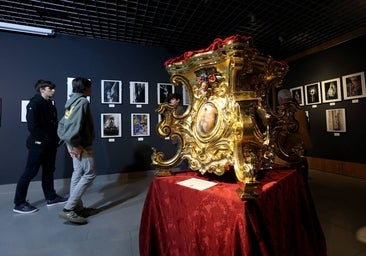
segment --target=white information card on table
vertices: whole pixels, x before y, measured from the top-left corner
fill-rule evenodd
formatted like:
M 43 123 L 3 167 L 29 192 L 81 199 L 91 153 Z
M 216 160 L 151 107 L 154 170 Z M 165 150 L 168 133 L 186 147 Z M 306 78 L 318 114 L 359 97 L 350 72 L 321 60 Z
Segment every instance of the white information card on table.
M 201 191 L 211 187 L 217 184 L 217 183 L 204 180 L 195 178 L 192 178 L 185 180 L 177 183 L 177 184 L 191 188 L 196 189 Z

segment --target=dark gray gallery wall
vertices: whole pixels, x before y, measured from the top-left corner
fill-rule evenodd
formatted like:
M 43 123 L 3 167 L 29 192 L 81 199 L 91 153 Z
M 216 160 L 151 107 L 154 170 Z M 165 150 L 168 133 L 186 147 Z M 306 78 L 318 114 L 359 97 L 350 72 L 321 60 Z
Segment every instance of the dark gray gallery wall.
M 342 93 L 342 101 L 337 102 L 333 105 L 322 103 L 315 108 L 311 106 L 304 106 L 303 109 L 308 111 L 311 127 L 311 136 L 313 143 L 313 148 L 309 150 L 308 155 L 314 157 L 349 162 L 366 163 L 366 134 L 366 98 L 360 98 L 357 103 L 352 103 L 352 100 L 343 100 L 343 90 Z M 361 37 L 348 41 L 326 50 L 306 57 L 289 64 L 290 70 L 284 81 L 284 87 L 296 87 L 327 80 L 335 78 L 341 78 L 341 87 L 343 87 L 342 76 L 360 72 L 366 72 L 366 53 L 365 49 L 366 41 L 366 36 Z M 336 109 L 338 108 L 344 108 L 346 112 L 346 133 L 340 133 L 340 136 L 334 136 L 334 133 L 326 132 L 326 109 Z
M 33 97 L 35 81 L 41 78 L 54 81 L 57 85 L 55 100 L 60 119 L 63 112 L 63 106 L 66 100 L 66 77 L 86 76 L 93 81 L 93 92 L 91 103 L 97 134 L 95 143 L 97 170 L 99 174 L 106 174 L 130 171 L 142 171 L 150 168 L 149 164 L 152 146 L 167 152 L 173 150 L 172 145 L 158 137 L 154 129 L 157 122 L 157 93 L 156 84 L 160 82 L 169 82 L 169 76 L 163 65 L 164 61 L 181 53 L 172 53 L 165 49 L 125 43 L 59 35 L 54 38 L 49 38 L 4 32 L 0 32 L 0 96 L 2 103 L 0 115 L 1 124 L 0 129 L 0 184 L 15 183 L 23 171 L 27 154 L 25 143 L 27 132 L 26 123 L 21 123 L 21 101 Z M 366 125 L 365 117 L 366 105 L 366 98 L 362 98 L 355 104 L 349 100 L 338 102 L 333 106 L 326 104 L 318 104 L 316 108 L 303 106 L 309 113 L 311 125 L 311 135 L 314 146 L 308 153 L 309 156 L 353 162 L 366 163 L 366 141 L 365 137 Z M 364 36 L 290 63 L 290 70 L 284 81 L 284 87 L 295 87 L 339 77 L 349 74 L 365 71 L 366 52 L 364 48 L 366 37 Z M 100 137 L 100 113 L 122 113 L 122 137 L 112 142 Z M 100 82 L 104 79 L 123 80 L 123 103 L 112 108 L 101 102 Z M 325 110 L 332 108 L 346 108 L 347 131 L 339 136 L 326 132 Z M 140 140 L 130 136 L 130 113 L 150 113 L 151 135 Z M 141 81 L 149 83 L 149 104 L 139 108 L 129 104 L 129 81 Z M 70 177 L 72 171 L 71 162 L 63 146 L 58 150 L 55 178 Z
M 164 61 L 179 54 L 170 52 L 165 49 L 118 42 L 59 35 L 53 38 L 49 38 L 5 32 L 0 32 L 0 98 L 2 99 L 0 135 L 0 184 L 15 183 L 23 172 L 27 155 L 25 141 L 28 134 L 26 123 L 21 123 L 21 101 L 26 100 L 34 95 L 34 83 L 39 79 L 45 79 L 53 81 L 56 85 L 55 103 L 58 110 L 59 120 L 63 113 L 66 96 L 66 87 L 67 77 L 83 76 L 91 79 L 93 89 L 91 103 L 97 135 L 95 142 L 95 149 L 97 170 L 99 174 L 119 173 L 125 171 L 141 171 L 151 168 L 149 164 L 152 146 L 159 148 L 162 146 L 170 149 L 170 145 L 164 146 L 165 142 L 156 135 L 155 128 L 157 121 L 157 82 L 169 82 L 169 76 L 164 67 Z M 112 142 L 100 137 L 100 113 L 122 113 L 122 137 Z M 122 104 L 116 104 L 114 108 L 106 104 L 101 104 L 101 80 L 122 80 Z M 137 81 L 148 82 L 149 104 L 144 105 L 140 108 L 130 104 L 129 81 Z M 131 137 L 131 113 L 149 113 L 151 128 L 150 137 Z M 72 171 L 70 159 L 63 146 L 58 149 L 55 178 L 61 178 L 70 177 Z M 40 173 L 36 179 L 40 179 Z

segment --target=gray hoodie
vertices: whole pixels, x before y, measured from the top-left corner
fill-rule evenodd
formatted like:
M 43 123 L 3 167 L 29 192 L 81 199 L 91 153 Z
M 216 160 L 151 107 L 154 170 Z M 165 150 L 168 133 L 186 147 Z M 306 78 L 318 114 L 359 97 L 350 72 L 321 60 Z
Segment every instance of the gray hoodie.
M 82 146 L 80 147 L 86 148 L 92 146 L 93 141 L 95 137 L 95 133 L 94 128 L 92 115 L 90 110 L 90 106 L 89 102 L 82 93 L 73 93 L 67 101 L 65 105 L 65 114 L 59 122 L 57 133 L 61 140 L 62 140 L 67 144 L 73 147 Z

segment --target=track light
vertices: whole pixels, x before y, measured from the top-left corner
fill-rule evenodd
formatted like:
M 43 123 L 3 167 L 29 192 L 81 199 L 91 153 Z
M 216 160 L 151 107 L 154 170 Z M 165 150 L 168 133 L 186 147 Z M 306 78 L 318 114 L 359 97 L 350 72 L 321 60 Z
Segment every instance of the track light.
M 22 25 L 14 24 L 10 23 L 0 22 L 0 30 L 5 30 L 17 32 L 27 33 L 41 35 L 48 36 L 50 35 L 54 35 L 54 31 L 53 29 L 49 29 L 31 26 Z

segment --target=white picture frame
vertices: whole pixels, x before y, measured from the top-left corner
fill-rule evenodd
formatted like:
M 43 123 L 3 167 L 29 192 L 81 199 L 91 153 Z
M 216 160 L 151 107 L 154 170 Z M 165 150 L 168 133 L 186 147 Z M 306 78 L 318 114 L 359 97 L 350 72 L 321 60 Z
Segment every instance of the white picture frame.
M 326 80 L 321 82 L 322 95 L 322 99 L 323 103 L 328 103 L 340 101 L 342 100 L 341 95 L 342 95 L 341 90 L 340 78 L 333 78 L 335 79 Z
M 297 86 L 299 87 L 290 88 L 290 91 L 292 95 L 293 99 L 295 99 L 300 106 L 304 106 L 305 104 L 304 97 L 304 93 L 303 86 Z
M 102 113 L 101 116 L 101 138 L 109 138 L 122 137 L 122 117 L 121 113 Z
M 72 82 L 74 78 L 72 77 L 67 77 L 67 95 L 66 99 L 69 99 L 73 92 Z M 85 97 L 87 98 L 90 103 L 91 98 L 90 100 L 90 96 Z M 91 79 L 87 79 L 90 81 L 91 81 Z
M 27 122 L 26 118 L 27 110 L 27 106 L 30 100 L 21 100 L 21 122 Z
M 158 83 L 157 86 L 157 100 L 158 104 L 161 104 L 165 102 L 168 102 L 168 97 L 175 92 L 175 88 L 173 84 L 167 83 Z
M 343 94 L 344 100 L 362 98 L 366 97 L 365 79 L 365 75 L 364 72 L 360 72 L 351 74 L 343 76 L 342 75 L 343 90 Z
M 150 136 L 150 115 L 147 113 L 131 113 L 131 136 L 134 137 Z
M 122 81 L 120 80 L 101 80 L 101 103 L 104 104 L 122 104 Z
M 341 108 L 337 109 L 327 109 L 326 112 L 326 122 L 327 132 L 346 132 L 346 117 L 345 108 Z
M 320 82 L 317 82 L 305 85 L 304 84 L 305 92 L 305 104 L 308 105 L 313 105 L 320 104 L 321 102 L 321 97 Z
M 130 104 L 148 104 L 148 82 L 130 81 Z

